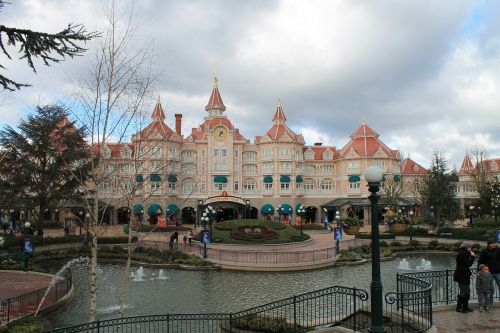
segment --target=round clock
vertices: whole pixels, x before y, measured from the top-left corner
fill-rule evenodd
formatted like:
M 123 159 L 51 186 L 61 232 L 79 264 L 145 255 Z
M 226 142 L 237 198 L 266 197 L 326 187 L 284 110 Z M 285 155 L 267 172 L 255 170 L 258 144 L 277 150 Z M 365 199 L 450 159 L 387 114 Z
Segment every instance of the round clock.
M 222 141 L 226 139 L 228 134 L 226 128 L 222 126 L 219 126 L 214 129 L 214 136 L 215 140 L 220 141 Z

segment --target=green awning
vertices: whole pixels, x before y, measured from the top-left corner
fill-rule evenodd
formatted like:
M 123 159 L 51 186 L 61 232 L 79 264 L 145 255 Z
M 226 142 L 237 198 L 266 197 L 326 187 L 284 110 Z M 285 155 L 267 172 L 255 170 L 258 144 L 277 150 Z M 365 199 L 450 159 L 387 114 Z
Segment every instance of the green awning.
M 168 178 L 168 182 L 173 183 L 177 182 L 177 177 L 174 175 L 169 175 Z
M 400 175 L 394 175 L 393 180 L 396 182 L 400 182 L 401 178 L 400 180 Z
M 292 207 L 288 204 L 284 203 L 283 205 L 282 203 L 279 211 L 279 213 L 284 214 L 291 214 L 293 211 Z
M 158 214 L 162 214 L 163 212 L 161 206 L 155 203 L 155 204 L 150 205 L 147 212 L 148 212 L 148 215 L 153 216 Z
M 261 213 L 264 214 L 273 214 L 274 212 L 274 207 L 270 204 L 265 204 L 261 209 Z
M 159 175 L 150 175 L 150 181 L 155 182 L 160 182 L 161 180 L 161 176 Z
M 280 178 L 280 182 L 285 183 L 287 183 L 291 181 L 290 177 L 288 176 L 281 176 Z
M 303 181 L 303 180 L 302 176 L 296 176 L 296 183 L 302 183 Z
M 270 176 L 265 176 L 263 180 L 264 183 L 271 183 L 273 182 L 273 178 Z
M 135 181 L 138 182 L 143 182 L 143 176 L 141 175 L 136 175 L 135 177 Z
M 298 211 L 303 205 L 299 203 L 299 204 L 296 205 L 295 212 L 299 212 Z M 305 210 L 306 207 L 304 205 L 303 209 Z
M 227 177 L 223 176 L 215 176 L 214 178 L 214 182 L 217 183 L 227 183 Z
M 349 175 L 348 181 L 351 182 L 357 182 L 361 181 L 360 176 L 356 175 L 351 175 L 350 177 Z
M 144 211 L 144 207 L 140 204 L 135 204 L 133 207 L 133 214 L 135 215 L 139 215 L 143 213 Z
M 178 206 L 174 204 L 169 204 L 167 207 L 168 214 L 176 214 L 179 210 Z

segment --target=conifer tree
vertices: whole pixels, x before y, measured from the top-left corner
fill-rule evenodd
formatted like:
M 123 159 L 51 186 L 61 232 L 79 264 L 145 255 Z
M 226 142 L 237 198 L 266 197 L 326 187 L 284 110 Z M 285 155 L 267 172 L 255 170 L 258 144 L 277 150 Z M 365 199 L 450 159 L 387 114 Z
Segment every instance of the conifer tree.
M 0 23 L 0 47 L 4 55 L 10 60 L 12 60 L 11 54 L 7 50 L 8 47 L 19 47 L 17 53 L 21 54 L 19 59 L 25 59 L 30 67 L 36 74 L 36 69 L 33 59 L 37 58 L 41 59 L 44 65 L 48 66 L 52 63 L 57 63 L 63 60 L 67 57 L 73 57 L 81 54 L 87 50 L 78 45 L 79 42 L 85 42 L 100 35 L 94 32 L 88 34 L 82 25 L 75 25 L 70 23 L 65 29 L 57 33 L 48 33 L 12 27 L 6 27 Z M 14 91 L 30 85 L 29 84 L 19 83 L 0 74 L 0 85 L 6 90 Z M 6 3 L 4 0 L 0 0 L 0 12 Z M 0 64 L 0 68 L 5 69 L 4 65 Z
M 422 202 L 425 208 L 433 218 L 433 220 L 435 227 L 439 227 L 446 223 L 447 224 L 452 224 L 458 216 L 458 205 L 454 197 L 455 194 L 452 182 L 455 180 L 455 176 L 447 170 L 447 164 L 445 159 L 439 152 L 435 152 L 429 169 L 429 173 L 423 182 L 421 189 Z
M 78 188 L 81 183 L 75 174 L 81 179 L 86 179 L 88 172 L 88 150 L 85 144 L 82 130 L 76 128 L 74 124 L 68 121 L 68 112 L 58 105 L 36 106 L 35 113 L 28 116 L 26 120 L 21 120 L 17 131 L 8 125 L 0 131 L 0 198 L 5 205 L 22 205 L 30 212 L 37 223 L 39 233 L 43 234 L 43 215 L 46 209 L 54 209 L 63 199 L 78 199 L 79 193 Z

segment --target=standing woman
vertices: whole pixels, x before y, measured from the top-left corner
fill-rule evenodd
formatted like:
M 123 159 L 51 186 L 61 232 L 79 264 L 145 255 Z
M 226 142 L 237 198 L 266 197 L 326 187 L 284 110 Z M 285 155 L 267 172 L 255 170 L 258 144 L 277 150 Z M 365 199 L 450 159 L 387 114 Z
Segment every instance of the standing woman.
M 471 250 L 472 244 L 467 241 L 463 241 L 456 257 L 456 268 L 454 274 L 454 281 L 458 283 L 459 288 L 459 292 L 456 310 L 458 312 L 466 313 L 471 312 L 474 310 L 469 309 L 468 304 L 470 297 L 470 280 L 471 272 L 470 268 L 474 262 L 475 258 L 475 253 Z

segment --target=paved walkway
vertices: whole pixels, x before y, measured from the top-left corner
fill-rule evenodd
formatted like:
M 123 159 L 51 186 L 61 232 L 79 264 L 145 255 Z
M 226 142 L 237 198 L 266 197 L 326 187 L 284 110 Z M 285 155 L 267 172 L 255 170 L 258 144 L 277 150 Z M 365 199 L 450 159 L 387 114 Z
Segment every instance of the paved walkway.
M 451 333 L 458 332 L 471 333 L 476 332 L 487 333 L 500 332 L 500 303 L 496 303 L 491 312 L 479 312 L 477 304 L 472 304 L 471 308 L 475 311 L 474 312 L 468 313 L 460 313 L 455 311 L 455 306 L 450 306 L 436 307 L 433 312 L 433 321 L 437 329 L 437 333 Z
M 0 299 L 6 299 L 26 294 L 48 286 L 52 279 L 52 275 L 39 274 L 31 272 L 11 271 L 0 271 Z

